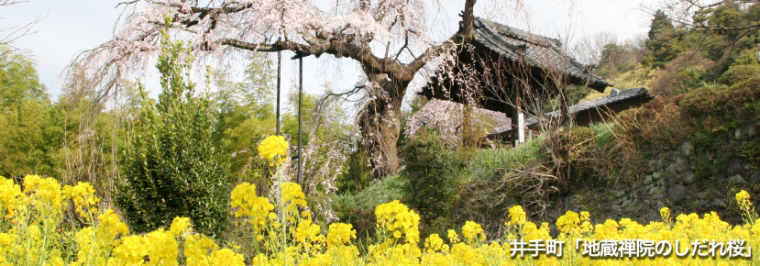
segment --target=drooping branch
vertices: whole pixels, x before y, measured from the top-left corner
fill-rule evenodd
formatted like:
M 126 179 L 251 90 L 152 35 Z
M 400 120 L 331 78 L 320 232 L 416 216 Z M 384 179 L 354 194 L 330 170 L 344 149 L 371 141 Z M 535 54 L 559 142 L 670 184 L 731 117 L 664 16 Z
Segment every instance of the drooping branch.
M 196 55 L 202 56 L 227 54 L 218 48 L 229 47 L 240 50 L 270 52 L 287 50 L 295 52 L 297 57 L 330 54 L 338 58 L 347 57 L 356 60 L 368 76 L 379 76 L 378 80 L 388 79 L 401 86 L 396 94 L 402 94 L 415 75 L 430 59 L 452 50 L 472 38 L 473 7 L 477 0 L 467 0 L 463 14 L 463 23 L 458 32 L 442 43 L 428 48 L 424 53 L 415 55 L 409 47 L 419 47 L 420 41 L 426 41 L 424 20 L 415 17 L 414 12 L 424 12 L 424 6 L 414 1 L 386 0 L 371 5 L 368 1 L 365 7 L 332 14 L 320 12 L 308 1 L 292 0 L 269 0 L 258 2 L 223 1 L 217 5 L 204 7 L 192 6 L 186 2 L 153 0 L 147 1 L 137 0 L 121 4 L 134 8 L 141 2 L 146 4 L 144 13 L 131 13 L 115 33 L 114 39 L 100 48 L 86 51 L 75 60 L 66 75 L 70 77 L 79 75 L 95 83 L 88 88 L 98 90 L 97 94 L 106 97 L 113 88 L 114 81 L 128 77 L 120 77 L 121 74 L 132 75 L 127 69 L 139 69 L 138 62 L 145 62 L 155 55 L 155 37 L 164 28 L 186 32 L 193 42 Z M 393 42 L 400 41 L 404 43 L 395 56 L 377 57 L 369 44 L 375 41 Z M 405 48 L 413 56 L 411 61 L 401 62 L 398 57 Z M 166 26 L 163 19 L 165 14 L 172 14 L 171 24 Z M 277 36 L 286 37 L 284 41 L 272 42 Z

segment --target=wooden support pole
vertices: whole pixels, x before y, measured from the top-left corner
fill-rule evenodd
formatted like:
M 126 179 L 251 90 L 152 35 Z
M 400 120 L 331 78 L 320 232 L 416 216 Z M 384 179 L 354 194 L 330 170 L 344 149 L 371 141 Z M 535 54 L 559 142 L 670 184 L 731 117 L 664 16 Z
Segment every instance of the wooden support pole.
M 303 186 L 302 181 L 302 160 L 303 156 L 302 151 L 302 102 L 303 80 L 303 58 L 299 58 L 299 84 L 298 107 L 298 150 L 297 183 Z
M 514 128 L 514 132 L 513 139 L 515 148 L 516 147 L 525 142 L 525 124 L 524 113 L 521 111 L 522 107 L 522 101 L 520 96 L 518 96 L 513 107 L 512 123 Z

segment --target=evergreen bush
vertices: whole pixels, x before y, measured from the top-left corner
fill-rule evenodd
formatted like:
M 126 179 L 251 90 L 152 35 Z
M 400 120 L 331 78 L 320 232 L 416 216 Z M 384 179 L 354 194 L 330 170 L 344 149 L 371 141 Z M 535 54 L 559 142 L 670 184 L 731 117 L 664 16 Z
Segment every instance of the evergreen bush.
M 212 120 L 208 99 L 194 96 L 194 84 L 187 80 L 192 59 L 185 43 L 171 40 L 165 31 L 162 42 L 162 54 L 159 58 L 157 67 L 161 74 L 160 82 L 163 90 L 156 105 L 151 100 L 144 100 L 137 124 L 129 135 L 129 144 L 124 153 L 123 162 L 124 181 L 120 184 L 116 202 L 135 232 L 146 232 L 161 227 L 168 228 L 174 218 L 178 216 L 190 218 L 197 229 L 206 235 L 219 235 L 224 229 L 228 215 L 229 167 L 219 148 L 215 147 L 212 140 Z
M 448 217 L 455 194 L 455 181 L 453 175 L 458 166 L 456 154 L 445 146 L 441 137 L 431 132 L 424 131 L 417 136 L 409 140 L 404 149 L 404 153 L 406 161 L 406 167 L 401 174 L 409 181 L 407 188 L 406 196 L 408 204 L 418 210 L 426 220 L 433 220 L 439 217 Z

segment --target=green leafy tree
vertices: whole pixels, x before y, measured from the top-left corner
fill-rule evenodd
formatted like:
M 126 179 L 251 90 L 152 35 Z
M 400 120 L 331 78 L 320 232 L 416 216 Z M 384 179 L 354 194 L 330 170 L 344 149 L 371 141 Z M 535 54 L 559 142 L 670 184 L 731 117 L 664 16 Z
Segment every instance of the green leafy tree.
M 219 235 L 224 229 L 226 223 L 229 191 L 229 167 L 226 159 L 212 141 L 212 117 L 209 100 L 202 97 L 194 97 L 194 84 L 187 81 L 192 58 L 189 54 L 189 48 L 184 42 L 170 41 L 168 34 L 164 31 L 162 42 L 162 54 L 159 58 L 157 67 L 161 74 L 161 81 L 162 92 L 156 105 L 148 99 L 143 102 L 138 123 L 129 134 L 129 144 L 125 152 L 123 166 L 123 174 L 126 180 L 120 186 L 116 201 L 132 227 L 136 232 L 143 232 L 169 226 L 175 216 L 190 217 L 199 232 L 211 235 Z
M 229 81 L 227 76 L 221 73 L 217 74 L 215 81 L 219 89 L 213 96 L 213 106 L 217 113 L 215 115 L 214 140 L 225 148 L 225 152 L 232 153 L 238 151 L 236 145 L 226 145 L 230 140 L 233 144 L 240 141 L 236 139 L 231 141 L 231 130 L 247 122 L 250 124 L 249 120 L 254 119 L 258 121 L 258 129 L 255 133 L 259 140 L 263 135 L 274 133 L 275 127 L 274 87 L 275 77 L 272 73 L 272 63 L 268 55 L 261 53 L 253 53 L 249 58 L 249 63 L 245 70 L 245 78 L 242 83 Z
M 47 143 L 44 139 L 44 127 L 46 119 L 46 113 L 51 104 L 44 85 L 40 84 L 34 61 L 26 55 L 19 53 L 15 53 L 7 46 L 0 44 L 0 175 L 8 177 L 20 177 L 27 174 L 34 174 L 55 175 L 50 156 L 46 153 L 48 149 Z
M 256 149 L 258 142 L 268 135 L 275 134 L 276 121 L 274 91 L 275 76 L 273 75 L 271 60 L 267 54 L 259 53 L 253 53 L 249 58 L 249 63 L 245 70 L 245 79 L 241 82 L 230 81 L 226 75 L 220 73 L 215 76 L 215 83 L 219 89 L 213 95 L 212 105 L 215 112 L 213 141 L 221 146 L 224 154 L 230 158 L 230 169 L 236 182 L 255 182 L 259 188 L 267 187 L 266 180 L 260 179 L 271 173 L 275 169 L 259 157 Z
M 645 59 L 645 63 L 655 67 L 663 67 L 671 60 L 675 58 L 678 54 L 678 50 L 679 32 L 674 26 L 672 22 L 668 17 L 663 10 L 658 10 L 655 14 L 648 35 L 649 39 L 646 41 L 646 45 L 649 51 L 648 52 Z
M 605 45 L 602 52 L 602 56 L 600 61 L 599 68 L 596 72 L 597 74 L 609 79 L 613 80 L 621 74 L 635 69 L 639 62 L 637 60 L 634 48 L 628 45 L 620 45 L 613 43 Z
M 648 32 L 648 36 L 650 40 L 656 39 L 658 37 L 668 30 L 672 30 L 674 27 L 671 21 L 663 10 L 657 10 L 652 20 L 652 23 L 650 27 L 650 31 Z

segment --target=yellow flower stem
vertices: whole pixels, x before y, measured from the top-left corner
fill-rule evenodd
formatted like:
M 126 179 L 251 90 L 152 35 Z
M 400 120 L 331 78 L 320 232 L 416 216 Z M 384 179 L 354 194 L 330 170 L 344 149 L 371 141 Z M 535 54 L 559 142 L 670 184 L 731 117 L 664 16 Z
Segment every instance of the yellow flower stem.
M 287 247 L 286 238 L 287 230 L 286 219 L 286 214 L 284 206 L 283 183 L 282 175 L 279 171 L 281 165 L 276 165 L 276 172 L 278 177 L 279 195 L 279 204 L 281 214 L 280 219 L 282 227 L 282 241 L 281 245 L 283 256 L 283 265 L 287 265 Z

